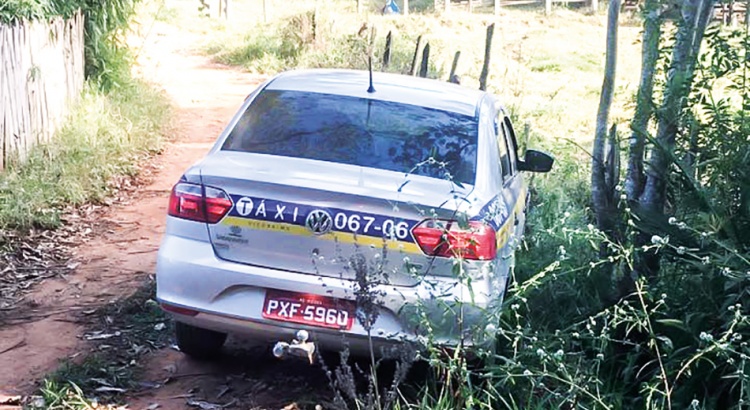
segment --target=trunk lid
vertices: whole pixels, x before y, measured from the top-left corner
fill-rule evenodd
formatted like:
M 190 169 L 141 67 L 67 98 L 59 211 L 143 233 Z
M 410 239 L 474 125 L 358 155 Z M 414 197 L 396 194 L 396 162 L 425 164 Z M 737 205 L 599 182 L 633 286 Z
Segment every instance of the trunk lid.
M 438 260 L 432 262 L 423 254 L 412 236 L 411 229 L 425 218 L 434 217 L 451 218 L 460 202 L 454 198 L 465 198 L 471 193 L 472 186 L 459 187 L 449 181 L 371 168 L 304 159 L 228 151 L 217 151 L 208 156 L 198 167 L 203 184 L 223 189 L 230 195 L 234 205 L 229 214 L 217 224 L 207 225 L 216 256 L 226 260 L 287 271 L 348 279 L 356 279 L 353 258 L 366 261 L 371 280 L 402 286 L 414 286 L 429 266 L 430 274 L 450 273 L 450 261 Z

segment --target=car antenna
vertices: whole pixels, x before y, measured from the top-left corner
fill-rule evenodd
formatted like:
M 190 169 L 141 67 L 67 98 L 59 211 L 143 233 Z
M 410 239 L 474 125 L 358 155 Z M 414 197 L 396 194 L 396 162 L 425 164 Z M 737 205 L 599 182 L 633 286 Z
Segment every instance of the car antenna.
M 369 77 L 369 87 L 367 91 L 369 93 L 373 93 L 376 91 L 373 85 L 373 79 L 372 60 L 372 56 L 368 57 Z

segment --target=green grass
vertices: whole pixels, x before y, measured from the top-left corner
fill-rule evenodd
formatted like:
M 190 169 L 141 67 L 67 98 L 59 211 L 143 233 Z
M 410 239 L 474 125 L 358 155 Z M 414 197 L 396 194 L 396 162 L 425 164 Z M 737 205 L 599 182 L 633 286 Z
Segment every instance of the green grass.
M 161 149 L 161 130 L 169 112 L 168 103 L 162 94 L 143 82 L 133 80 L 129 83 L 106 94 L 89 85 L 72 111 L 64 125 L 49 143 L 34 146 L 23 163 L 10 165 L 0 176 L 0 229 L 28 229 L 33 227 L 52 228 L 59 226 L 61 211 L 68 206 L 76 206 L 91 202 L 102 202 L 116 187 L 112 185 L 115 177 L 131 177 L 136 175 L 148 157 Z

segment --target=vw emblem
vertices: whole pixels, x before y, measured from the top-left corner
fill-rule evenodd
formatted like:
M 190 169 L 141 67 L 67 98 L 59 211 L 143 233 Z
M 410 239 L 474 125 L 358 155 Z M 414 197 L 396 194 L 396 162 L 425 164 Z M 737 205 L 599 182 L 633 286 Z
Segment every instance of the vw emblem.
M 327 233 L 331 230 L 333 224 L 333 220 L 330 214 L 326 211 L 317 209 L 309 213 L 307 217 L 305 222 L 305 226 L 312 232 L 317 235 L 321 235 Z

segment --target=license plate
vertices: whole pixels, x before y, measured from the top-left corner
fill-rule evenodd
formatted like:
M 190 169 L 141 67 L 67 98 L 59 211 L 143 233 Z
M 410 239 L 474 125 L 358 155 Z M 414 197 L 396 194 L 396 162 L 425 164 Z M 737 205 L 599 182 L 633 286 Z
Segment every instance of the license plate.
M 353 302 L 323 296 L 273 290 L 267 290 L 263 307 L 262 316 L 267 319 L 289 322 L 348 331 L 353 325 L 355 306 Z

